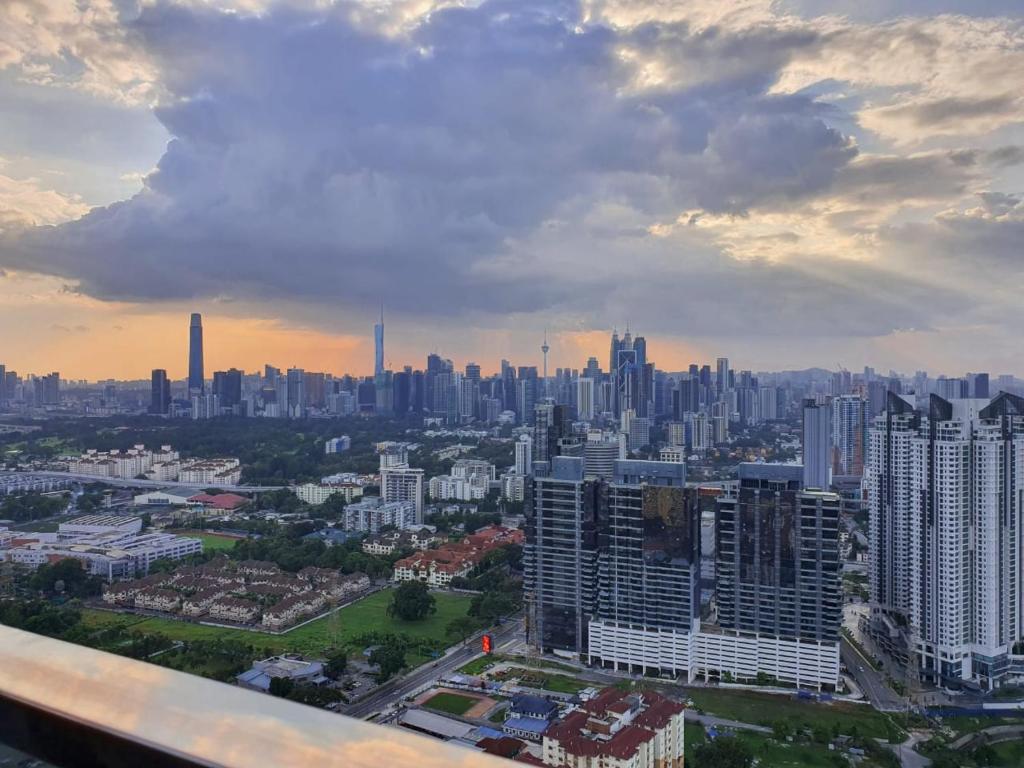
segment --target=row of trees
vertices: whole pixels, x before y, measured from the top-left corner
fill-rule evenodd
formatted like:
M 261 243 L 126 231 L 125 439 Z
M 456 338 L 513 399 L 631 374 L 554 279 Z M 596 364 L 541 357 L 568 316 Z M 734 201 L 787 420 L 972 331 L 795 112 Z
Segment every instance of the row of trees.
M 44 495 L 40 493 L 29 493 L 6 495 L 0 503 L 0 519 L 8 519 L 19 523 L 24 522 L 29 522 L 54 516 L 64 511 L 68 505 L 68 494 Z

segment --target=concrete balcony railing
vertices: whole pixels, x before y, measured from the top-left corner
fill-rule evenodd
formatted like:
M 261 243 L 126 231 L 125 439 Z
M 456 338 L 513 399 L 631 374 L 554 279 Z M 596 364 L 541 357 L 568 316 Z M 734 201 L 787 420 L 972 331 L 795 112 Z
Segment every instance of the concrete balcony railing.
M 162 768 L 166 766 L 223 766 L 231 768 L 331 768 L 500 768 L 509 762 L 404 730 L 380 726 L 141 662 L 9 628 L 0 626 L 0 743 L 60 766 L 111 766 L 117 768 Z

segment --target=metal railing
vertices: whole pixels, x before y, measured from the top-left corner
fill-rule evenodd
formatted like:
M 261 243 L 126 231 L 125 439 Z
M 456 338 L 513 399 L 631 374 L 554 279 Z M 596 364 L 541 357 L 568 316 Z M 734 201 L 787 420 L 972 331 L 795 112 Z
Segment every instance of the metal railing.
M 0 626 L 0 742 L 59 766 L 112 766 L 116 768 L 206 766 L 269 768 L 298 766 L 364 768 L 500 768 L 509 762 L 408 731 L 377 725 L 153 665 L 10 628 Z

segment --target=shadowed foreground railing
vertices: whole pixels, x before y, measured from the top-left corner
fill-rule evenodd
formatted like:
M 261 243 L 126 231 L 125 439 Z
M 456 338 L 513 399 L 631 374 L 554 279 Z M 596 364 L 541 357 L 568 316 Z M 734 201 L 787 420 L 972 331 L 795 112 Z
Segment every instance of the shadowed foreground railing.
M 103 766 L 157 768 L 164 766 L 228 766 L 240 768 L 271 768 L 293 766 L 364 768 L 501 768 L 511 763 L 400 729 L 387 728 L 175 671 L 10 628 L 0 626 L 0 742 L 60 766 Z

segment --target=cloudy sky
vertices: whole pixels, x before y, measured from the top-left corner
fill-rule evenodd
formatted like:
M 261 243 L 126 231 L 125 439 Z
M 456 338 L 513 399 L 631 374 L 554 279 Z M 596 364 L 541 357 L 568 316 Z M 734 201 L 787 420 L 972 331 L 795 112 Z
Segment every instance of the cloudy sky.
M 547 327 L 554 364 L 581 365 L 590 353 L 603 359 L 612 326 L 645 333 L 653 358 L 666 369 L 727 354 L 738 368 L 779 369 L 811 365 L 1024 373 L 1024 14 L 1017 0 L 220 0 L 4 0 L 0 5 L 0 361 L 24 373 L 57 369 L 70 377 L 142 376 L 155 366 L 183 375 L 189 311 L 205 314 L 208 368 L 272 364 L 361 373 L 372 369 L 371 328 L 380 301 L 386 302 L 389 362 L 420 365 L 427 350 L 493 367 L 503 355 L 521 364 L 538 363 L 541 334 Z

